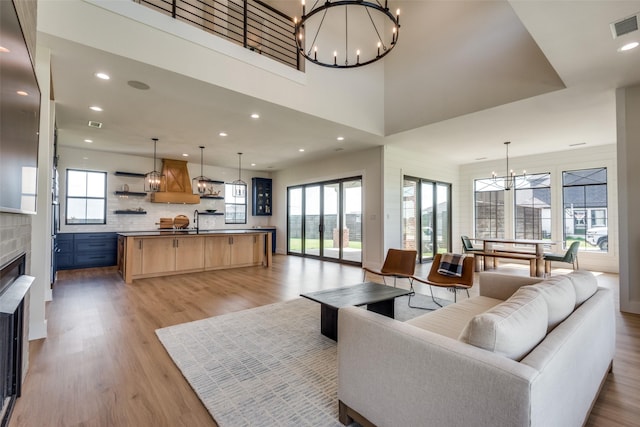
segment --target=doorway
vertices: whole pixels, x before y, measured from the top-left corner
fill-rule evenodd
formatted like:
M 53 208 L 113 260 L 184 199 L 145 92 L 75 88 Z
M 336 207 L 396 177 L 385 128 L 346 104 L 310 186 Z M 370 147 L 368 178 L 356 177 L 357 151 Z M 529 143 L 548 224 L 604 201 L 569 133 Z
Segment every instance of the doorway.
M 402 243 L 404 249 L 414 249 L 418 251 L 420 262 L 431 261 L 436 253 L 451 252 L 451 184 L 413 177 L 405 176 L 403 183 L 402 215 L 403 239 Z
M 305 256 L 321 259 L 361 265 L 362 259 L 362 177 L 352 177 L 342 179 L 289 187 L 287 191 L 287 254 Z

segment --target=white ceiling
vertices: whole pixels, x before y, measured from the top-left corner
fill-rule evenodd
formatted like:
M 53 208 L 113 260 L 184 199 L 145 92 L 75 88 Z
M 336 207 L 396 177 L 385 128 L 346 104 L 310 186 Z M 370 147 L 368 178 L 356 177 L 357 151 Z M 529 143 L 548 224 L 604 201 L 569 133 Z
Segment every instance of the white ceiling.
M 151 135 L 159 138 L 158 157 L 177 157 L 187 152 L 195 163 L 199 161 L 199 145 L 216 146 L 205 151 L 205 164 L 237 167 L 237 151 L 244 151 L 243 164 L 257 163 L 256 169 L 277 170 L 297 162 L 330 156 L 341 150 L 357 150 L 383 144 L 397 144 L 416 151 L 427 148 L 458 164 L 504 157 L 504 141 L 511 140 L 511 157 L 569 149 L 572 144 L 585 143 L 589 146 L 615 143 L 615 88 L 640 83 L 640 48 L 622 54 L 616 49 L 628 41 L 640 38 L 639 31 L 614 40 L 608 24 L 640 12 L 640 1 L 467 1 L 394 1 L 402 9 L 401 36 L 397 48 L 385 58 L 385 138 L 250 97 L 40 32 L 38 43 L 51 48 L 53 80 L 60 145 L 148 156 L 152 153 Z M 118 71 L 109 82 L 98 81 L 93 75 L 97 63 Z M 126 85 L 128 80 L 142 80 L 152 88 L 143 92 Z M 299 0 L 282 0 L 276 4 L 297 10 Z M 86 127 L 89 119 L 105 123 L 100 131 Z M 106 111 L 93 114 L 86 106 L 99 103 Z M 255 109 L 264 117 L 253 121 L 246 113 Z M 230 137 L 210 141 L 222 128 Z M 335 135 L 345 135 L 346 142 L 336 141 Z M 87 138 L 95 140 L 91 145 L 83 141 Z

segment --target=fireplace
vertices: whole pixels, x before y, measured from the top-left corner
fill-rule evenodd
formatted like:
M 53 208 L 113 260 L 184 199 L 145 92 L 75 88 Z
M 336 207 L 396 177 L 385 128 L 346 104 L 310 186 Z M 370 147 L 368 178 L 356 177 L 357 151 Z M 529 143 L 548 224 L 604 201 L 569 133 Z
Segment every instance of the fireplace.
M 24 335 L 24 322 L 25 298 L 33 281 L 33 277 L 24 275 L 25 269 L 25 253 L 18 257 L 4 266 L 0 269 L 0 406 L 0 427 L 7 427 L 16 399 L 20 396 L 22 379 L 23 355 L 23 347 L 26 343 Z

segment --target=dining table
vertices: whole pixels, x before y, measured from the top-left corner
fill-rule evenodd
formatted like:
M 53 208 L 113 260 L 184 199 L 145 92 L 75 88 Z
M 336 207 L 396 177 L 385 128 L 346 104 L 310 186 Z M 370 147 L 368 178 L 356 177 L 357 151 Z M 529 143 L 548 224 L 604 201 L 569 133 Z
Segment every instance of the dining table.
M 536 239 L 516 239 L 494 238 L 483 238 L 483 252 L 487 254 L 492 253 L 529 254 L 536 254 L 536 264 L 535 273 L 536 277 L 544 277 L 544 259 L 545 247 L 556 243 L 548 240 Z M 494 263 L 497 257 L 493 257 Z

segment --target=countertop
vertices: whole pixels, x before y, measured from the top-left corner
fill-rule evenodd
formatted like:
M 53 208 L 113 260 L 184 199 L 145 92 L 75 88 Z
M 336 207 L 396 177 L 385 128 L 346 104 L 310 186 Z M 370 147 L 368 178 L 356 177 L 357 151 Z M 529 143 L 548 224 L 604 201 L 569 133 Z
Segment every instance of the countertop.
M 207 230 L 185 229 L 178 229 L 156 230 L 147 231 L 125 232 L 119 232 L 116 234 L 126 237 L 153 236 L 185 235 L 213 235 L 217 234 L 221 235 L 234 234 L 244 234 L 265 233 L 270 231 L 270 229 L 265 227 L 266 228 L 236 229 L 219 229 Z

